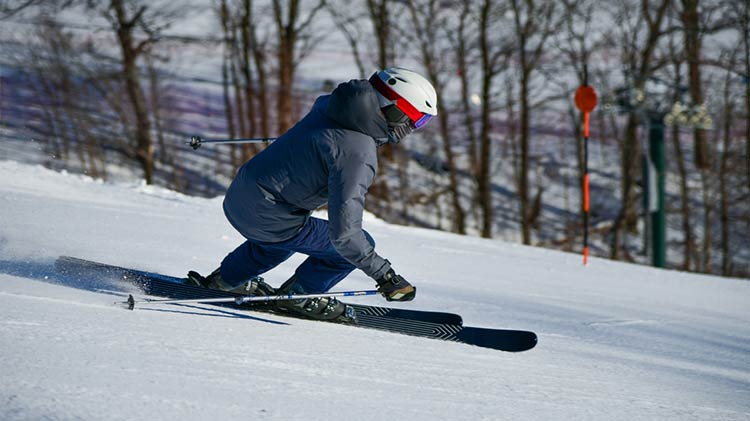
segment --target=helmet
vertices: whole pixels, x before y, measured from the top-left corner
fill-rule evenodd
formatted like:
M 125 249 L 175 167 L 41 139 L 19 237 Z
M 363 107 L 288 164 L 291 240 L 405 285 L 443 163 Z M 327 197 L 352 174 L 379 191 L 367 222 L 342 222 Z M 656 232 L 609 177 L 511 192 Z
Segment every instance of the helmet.
M 435 89 L 429 81 L 417 73 L 403 68 L 393 67 L 376 72 L 369 80 L 375 89 L 380 95 L 382 109 L 392 104 L 407 116 L 415 128 L 420 128 L 432 117 L 437 115 L 437 95 Z

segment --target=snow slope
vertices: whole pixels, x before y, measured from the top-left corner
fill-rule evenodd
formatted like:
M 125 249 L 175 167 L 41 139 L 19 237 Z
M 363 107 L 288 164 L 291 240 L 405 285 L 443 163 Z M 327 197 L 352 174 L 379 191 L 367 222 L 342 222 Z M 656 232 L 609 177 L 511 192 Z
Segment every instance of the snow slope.
M 396 269 L 420 288 L 416 301 L 401 306 L 461 313 L 467 325 L 526 329 L 538 332 L 540 344 L 532 351 L 516 354 L 356 328 L 216 308 L 206 305 L 164 306 L 128 312 L 111 304 L 123 296 L 104 280 L 74 284 L 57 277 L 51 265 L 59 254 L 178 275 L 192 269 L 209 272 L 241 239 L 223 219 L 220 199 L 199 199 L 140 184 L 110 184 L 9 161 L 0 162 L 0 419 L 437 419 L 750 419 L 750 282 L 686 274 L 595 259 L 584 269 L 577 255 L 391 225 L 369 216 L 365 225 L 378 241 L 378 251 L 393 262 Z M 271 285 L 279 285 L 303 258 L 295 257 L 266 276 Z M 361 273 L 353 273 L 338 289 L 371 288 L 373 283 Z M 377 296 L 358 300 L 382 304 Z

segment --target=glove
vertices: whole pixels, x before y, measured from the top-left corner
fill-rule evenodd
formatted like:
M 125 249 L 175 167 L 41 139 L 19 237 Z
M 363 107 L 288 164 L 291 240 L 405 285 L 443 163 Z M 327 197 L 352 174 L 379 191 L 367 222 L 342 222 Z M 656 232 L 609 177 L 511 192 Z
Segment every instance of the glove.
M 413 300 L 416 294 L 416 288 L 413 286 L 401 276 L 395 273 L 394 269 L 389 269 L 380 279 L 376 280 L 378 287 L 378 292 L 385 297 L 386 301 L 409 301 Z

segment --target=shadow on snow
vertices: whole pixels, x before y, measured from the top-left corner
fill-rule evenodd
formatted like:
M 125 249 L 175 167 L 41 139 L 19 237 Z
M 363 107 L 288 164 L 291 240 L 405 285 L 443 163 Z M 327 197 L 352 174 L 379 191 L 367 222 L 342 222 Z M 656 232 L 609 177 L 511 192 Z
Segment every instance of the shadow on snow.
M 140 291 L 132 285 L 121 281 L 116 277 L 105 275 L 101 277 L 93 278 L 88 277 L 84 278 L 59 272 L 55 267 L 54 262 L 42 261 L 24 261 L 0 260 L 0 273 L 39 281 L 71 288 L 115 296 L 121 298 L 126 298 L 128 294 L 136 293 Z M 187 314 L 212 317 L 239 318 L 280 325 L 288 325 L 288 323 L 249 315 L 242 312 L 221 309 L 214 306 L 208 307 L 201 307 L 183 304 L 164 304 L 176 307 L 199 309 L 203 312 L 149 308 L 140 307 L 138 310 Z

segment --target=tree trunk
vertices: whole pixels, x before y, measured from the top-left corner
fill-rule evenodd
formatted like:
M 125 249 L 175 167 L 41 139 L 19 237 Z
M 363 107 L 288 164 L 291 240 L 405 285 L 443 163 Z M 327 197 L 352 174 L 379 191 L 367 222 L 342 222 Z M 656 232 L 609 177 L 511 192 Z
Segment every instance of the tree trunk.
M 133 38 L 133 31 L 136 23 L 143 9 L 130 19 L 126 15 L 125 6 L 123 0 L 111 0 L 111 8 L 115 11 L 117 22 L 117 35 L 122 53 L 123 76 L 126 84 L 126 91 L 134 113 L 136 121 L 135 133 L 136 139 L 136 156 L 144 171 L 144 177 L 147 184 L 153 184 L 154 160 L 154 149 L 151 138 L 149 117 L 144 93 L 140 83 L 138 69 L 136 61 L 139 53 Z
M 161 113 L 160 95 L 161 89 L 159 82 L 159 77 L 158 72 L 153 62 L 153 57 L 147 54 L 146 57 L 148 70 L 150 99 L 157 139 L 159 147 L 161 162 L 171 166 L 173 162 L 170 151 L 168 151 L 165 139 Z
M 491 142 L 490 135 L 491 95 L 493 72 L 490 56 L 489 35 L 489 25 L 491 1 L 487 0 L 483 4 L 480 21 L 480 46 L 482 69 L 482 94 L 481 115 L 480 119 L 481 125 L 479 140 L 480 146 L 477 176 L 478 196 L 482 212 L 481 237 L 492 238 L 493 208 L 491 189 L 492 184 L 491 175 Z
M 679 130 L 675 127 L 672 128 L 672 141 L 675 153 L 679 175 L 681 205 L 682 227 L 684 238 L 682 270 L 690 271 L 691 265 L 691 260 L 694 253 L 694 239 L 690 206 L 690 192 L 688 182 L 688 177 L 684 155 L 680 141 Z
M 463 114 L 463 122 L 468 138 L 468 158 L 469 167 L 474 175 L 474 180 L 478 180 L 479 178 L 476 172 L 479 167 L 479 163 L 477 149 L 477 138 L 475 126 L 474 113 L 470 99 L 472 95 L 469 89 L 470 84 L 469 79 L 469 66 L 467 59 L 469 52 L 467 45 L 466 25 L 468 17 L 471 11 L 471 2 L 468 0 L 464 0 L 455 41 L 455 56 L 460 83 L 461 91 L 461 110 Z M 479 224 L 481 217 L 479 210 L 480 206 L 472 206 L 470 208 L 475 221 Z M 480 203 L 478 189 L 472 189 L 472 203 Z
M 240 68 L 244 78 L 244 88 L 247 107 L 248 131 L 245 135 L 253 138 L 256 134 L 255 95 L 254 83 L 251 68 L 252 68 L 251 61 L 252 54 L 251 37 L 250 33 L 252 22 L 252 4 L 251 0 L 244 0 L 243 5 L 244 6 L 240 24 L 241 44 L 241 64 Z M 254 144 L 250 149 L 253 155 L 258 152 Z
M 733 110 L 730 104 L 724 111 L 724 118 L 725 122 L 724 126 L 723 147 L 721 157 L 719 179 L 720 187 L 720 215 L 721 233 L 722 267 L 721 272 L 723 276 L 730 276 L 732 271 L 732 256 L 730 252 L 730 224 L 729 213 L 728 172 L 728 160 L 730 155 L 731 141 L 731 136 L 730 132 L 731 128 L 731 117 Z
M 391 42 L 391 30 L 392 32 L 390 9 L 393 5 L 391 0 L 367 0 L 367 6 L 376 40 L 377 50 L 377 68 L 381 70 L 394 65 L 392 52 L 393 46 Z M 387 181 L 388 175 L 389 164 L 394 162 L 399 145 L 390 145 L 388 146 L 379 148 L 378 153 L 381 163 L 382 171 L 378 174 L 371 190 L 371 194 L 379 203 L 381 213 L 392 213 L 392 201 L 390 188 Z M 401 175 L 401 169 L 396 168 L 399 175 L 399 180 Z
M 260 112 L 260 126 L 261 136 L 266 138 L 271 137 L 270 128 L 270 121 L 269 114 L 270 104 L 268 96 L 268 80 L 266 68 L 266 56 L 262 45 L 259 44 L 257 37 L 255 24 L 250 21 L 251 26 L 250 31 L 254 62 L 255 62 L 258 85 L 257 99 Z
M 700 170 L 703 191 L 704 211 L 704 218 L 703 222 L 704 228 L 704 235 L 702 247 L 702 271 L 705 273 L 712 273 L 712 258 L 713 236 L 713 227 L 711 223 L 712 219 L 713 205 L 713 198 L 711 194 L 711 189 L 712 187 L 710 182 L 711 178 L 708 170 Z
M 688 175 L 678 127 L 675 124 L 671 129 L 671 137 L 677 166 L 679 175 L 682 229 L 684 237 L 683 250 L 683 262 L 680 269 L 687 271 L 691 270 L 692 259 L 695 252 L 695 247 L 691 213 L 690 208 L 690 192 L 688 184 Z M 668 47 L 671 54 L 671 59 L 674 70 L 674 86 L 682 86 L 682 71 L 681 67 L 683 58 L 677 52 L 679 51 L 674 44 L 674 36 L 670 36 Z M 675 91 L 672 101 L 676 103 L 680 98 L 681 92 Z
M 691 100 L 694 105 L 699 105 L 703 103 L 703 93 L 701 77 L 701 45 L 699 13 L 698 8 L 699 0 L 682 0 L 683 8 L 681 16 L 684 29 L 684 37 L 685 49 L 688 71 L 688 82 Z M 705 130 L 700 128 L 694 128 L 695 155 L 696 166 L 700 169 L 707 169 L 710 164 L 708 160 L 706 138 Z
M 229 71 L 233 85 L 234 96 L 236 113 L 234 114 L 237 120 L 239 132 L 240 136 L 246 136 L 247 132 L 247 124 L 246 119 L 244 97 L 242 93 L 241 79 L 238 74 L 236 61 L 239 56 L 238 51 L 238 47 L 235 39 L 233 39 L 232 46 L 234 60 L 230 56 L 230 66 Z M 241 156 L 238 162 L 233 163 L 237 168 L 252 157 L 250 155 L 244 146 L 247 145 L 242 145 L 241 150 Z M 251 106 L 253 104 L 247 104 L 247 106 Z
M 452 231 L 461 234 L 466 234 L 466 219 L 465 212 L 461 204 L 458 180 L 458 169 L 452 148 L 451 135 L 449 129 L 448 117 L 439 92 L 438 94 L 438 109 L 441 110 L 438 120 L 440 125 L 441 136 L 443 139 L 443 147 L 449 169 L 449 188 L 451 196 L 451 202 L 453 210 L 452 214 L 453 216 Z
M 451 230 L 461 234 L 465 234 L 465 213 L 460 202 L 457 171 L 454 154 L 452 147 L 452 139 L 449 127 L 448 114 L 443 96 L 444 84 L 440 79 L 439 62 L 443 54 L 433 46 L 434 40 L 440 36 L 439 32 L 434 29 L 433 22 L 440 19 L 434 0 L 427 5 L 416 5 L 412 0 L 407 3 L 421 49 L 422 62 L 427 72 L 427 77 L 435 88 L 437 97 L 438 120 L 446 162 L 449 170 L 449 189 L 451 197 L 451 204 L 453 208 Z
M 750 2 L 745 1 L 742 12 L 740 28 L 744 59 L 744 71 L 745 75 L 750 75 Z M 744 84 L 745 124 L 745 143 L 746 185 L 750 194 L 750 84 L 747 80 Z
M 555 2 L 541 2 L 536 5 L 531 1 L 527 1 L 522 4 L 517 0 L 512 0 L 511 5 L 515 22 L 516 45 L 519 56 L 519 63 L 521 75 L 519 94 L 520 118 L 520 170 L 518 188 L 522 237 L 523 244 L 531 244 L 533 219 L 532 205 L 530 199 L 529 163 L 530 159 L 530 122 L 531 106 L 529 100 L 529 92 L 532 75 L 538 64 L 544 50 L 546 40 L 554 30 Z M 536 196 L 539 200 L 539 208 L 541 208 L 541 188 L 540 193 Z M 539 37 L 535 42 L 531 42 L 535 37 Z
M 638 131 L 638 120 L 637 116 L 629 113 L 626 125 L 625 136 L 621 144 L 621 177 L 622 205 L 613 225 L 612 232 L 613 232 L 610 257 L 615 260 L 619 260 L 623 251 L 624 241 L 624 231 L 628 226 L 637 213 L 635 209 L 635 194 L 633 190 L 635 184 L 635 180 L 637 168 L 637 159 L 639 155 L 640 148 L 637 135 Z
M 226 0 L 222 0 L 220 6 L 220 14 L 224 38 L 224 45 L 222 59 L 222 89 L 227 129 L 229 138 L 236 138 L 236 132 L 234 118 L 234 114 L 229 84 L 230 77 L 229 68 L 232 59 L 231 55 L 233 40 L 233 32 L 229 20 L 229 12 L 227 7 Z M 231 178 L 234 174 L 235 168 L 239 165 L 236 145 L 230 145 L 230 171 L 229 175 Z
M 729 182 L 728 178 L 729 166 L 729 159 L 731 155 L 731 135 L 732 123 L 734 116 L 734 105 L 732 96 L 731 83 L 732 73 L 727 71 L 727 76 L 724 82 L 724 104 L 722 112 L 724 126 L 723 129 L 723 142 L 720 160 L 719 183 L 720 200 L 719 205 L 719 211 L 721 231 L 721 247 L 722 255 L 721 272 L 723 276 L 731 276 L 732 272 L 731 237 L 729 211 Z M 733 56 L 731 62 L 735 62 L 736 57 Z
M 528 89 L 529 75 L 524 68 L 521 78 L 521 84 L 519 93 L 520 97 L 520 147 L 521 145 L 519 184 L 520 214 L 522 233 L 522 242 L 527 245 L 531 244 L 531 231 L 529 201 L 529 115 Z M 522 45 L 521 50 L 521 61 L 523 67 L 525 60 L 524 48 Z
M 377 66 L 381 69 L 392 66 L 393 59 L 391 37 L 391 27 L 390 8 L 394 5 L 390 0 L 367 0 L 368 9 L 376 38 L 377 46 Z
M 298 34 L 295 27 L 299 14 L 299 0 L 288 0 L 287 17 L 283 18 L 283 11 L 279 0 L 274 0 L 273 4 L 276 17 L 278 36 L 278 49 L 277 54 L 279 78 L 278 98 L 277 107 L 277 119 L 278 123 L 277 128 L 279 136 L 292 126 L 293 109 L 292 88 L 294 76 L 295 62 L 294 64 L 295 50 Z

